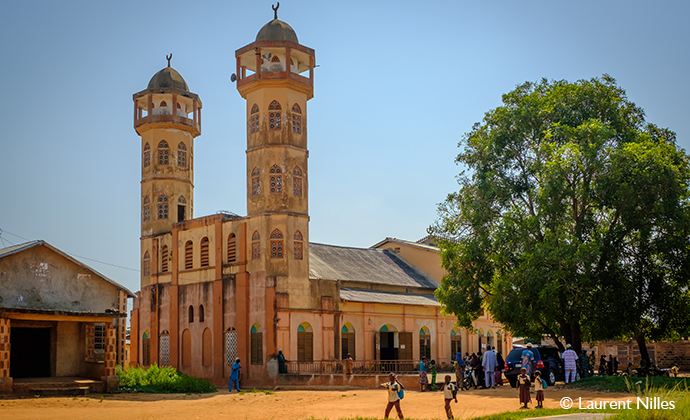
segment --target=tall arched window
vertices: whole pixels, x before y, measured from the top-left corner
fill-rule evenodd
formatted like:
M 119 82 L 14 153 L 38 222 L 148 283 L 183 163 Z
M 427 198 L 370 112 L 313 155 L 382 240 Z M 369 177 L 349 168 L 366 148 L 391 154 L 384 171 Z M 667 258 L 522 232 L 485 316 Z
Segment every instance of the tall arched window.
M 260 172 L 259 170 L 256 166 L 252 171 L 252 196 L 256 196 L 260 195 Z
M 270 176 L 270 193 L 282 193 L 282 175 L 280 175 L 282 172 L 281 168 L 277 165 L 274 164 L 269 170 Z
M 251 340 L 251 365 L 263 365 L 262 338 L 262 332 L 260 324 L 256 323 L 252 327 L 250 331 Z
M 227 260 L 228 264 L 233 264 L 237 262 L 237 246 L 236 235 L 233 233 L 231 233 L 228 238 L 227 247 Z
M 189 323 L 193 323 L 194 321 L 194 308 L 191 304 L 188 308 L 188 321 Z
M 177 166 L 182 168 L 186 168 L 187 166 L 187 151 L 186 153 L 187 148 L 183 142 L 180 142 L 178 146 L 177 162 Z
M 256 260 L 261 258 L 260 251 L 260 236 L 258 232 L 259 231 L 255 231 L 252 237 L 252 259 Z
M 294 259 L 298 260 L 302 260 L 303 258 L 303 237 L 300 231 L 296 231 L 293 237 L 294 249 Z
M 342 359 L 346 358 L 349 353 L 354 361 L 356 359 L 355 331 L 351 323 L 347 321 L 343 326 L 341 330 L 341 350 Z
M 477 333 L 478 339 L 478 351 L 482 351 L 482 344 L 483 332 L 481 328 Z
M 202 335 L 202 366 L 211 366 L 212 362 L 212 334 L 210 328 L 205 328 Z
M 147 195 L 144 199 L 143 203 L 142 212 L 142 220 L 145 222 L 150 220 L 150 200 L 148 196 Z
M 150 146 L 148 142 L 144 145 L 142 160 L 143 160 L 143 166 L 145 167 L 149 167 L 151 162 L 150 150 Z
M 190 366 L 192 358 L 191 351 L 191 333 L 189 329 L 184 329 L 182 335 L 182 366 Z
M 150 276 L 151 273 L 150 268 L 150 255 L 148 251 L 146 251 L 143 258 L 143 275 L 146 276 Z
M 158 145 L 158 164 L 161 165 L 167 165 L 169 162 L 169 148 L 168 143 L 164 140 L 162 140 Z
M 178 222 L 183 222 L 186 218 L 186 200 L 184 196 L 180 196 L 178 199 L 177 211 L 178 217 Z
M 204 306 L 202 305 L 200 305 L 199 308 L 199 314 L 198 316 L 199 322 L 204 322 L 205 316 Z
M 209 266 L 209 240 L 207 237 L 203 237 L 200 243 L 200 263 L 201 267 L 205 267 Z
M 431 358 L 431 348 L 430 344 L 431 338 L 428 328 L 425 326 L 420 329 L 420 359 L 425 356 L 429 361 Z
M 257 104 L 254 104 L 251 109 L 250 124 L 250 128 L 252 133 L 255 133 L 259 131 L 259 108 Z
M 270 103 L 269 108 L 269 128 L 272 130 L 279 130 L 281 127 L 281 105 L 275 100 Z
M 462 345 L 460 333 L 460 331 L 461 330 L 453 328 L 451 332 L 451 360 L 455 360 L 454 359 L 459 351 L 462 353 Z
M 311 326 L 308 322 L 304 322 L 298 326 L 297 339 L 298 337 L 298 362 L 313 362 L 313 331 Z
M 301 134 L 301 109 L 298 104 L 293 104 L 292 109 L 292 129 L 293 133 Z
M 191 241 L 187 241 L 185 245 L 185 269 L 192 269 L 193 267 L 193 242 Z
M 168 247 L 167 245 L 163 245 L 161 249 L 161 272 L 163 273 L 167 273 L 168 271 L 168 266 L 169 258 Z
M 169 212 L 168 207 L 168 201 L 167 197 L 163 194 L 161 194 L 158 198 L 158 219 L 160 220 L 164 219 L 168 219 Z
M 302 172 L 301 168 L 297 167 L 295 167 L 293 171 L 293 195 L 298 196 L 302 196 Z
M 283 258 L 283 235 L 281 231 L 276 228 L 271 234 L 271 258 Z

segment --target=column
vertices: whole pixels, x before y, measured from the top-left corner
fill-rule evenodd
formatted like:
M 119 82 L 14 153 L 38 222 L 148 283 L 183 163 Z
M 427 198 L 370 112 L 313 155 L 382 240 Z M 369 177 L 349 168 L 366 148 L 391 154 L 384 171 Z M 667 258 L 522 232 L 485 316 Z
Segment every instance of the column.
M 11 393 L 12 391 L 13 380 L 9 377 L 10 365 L 10 319 L 0 318 L 0 393 Z

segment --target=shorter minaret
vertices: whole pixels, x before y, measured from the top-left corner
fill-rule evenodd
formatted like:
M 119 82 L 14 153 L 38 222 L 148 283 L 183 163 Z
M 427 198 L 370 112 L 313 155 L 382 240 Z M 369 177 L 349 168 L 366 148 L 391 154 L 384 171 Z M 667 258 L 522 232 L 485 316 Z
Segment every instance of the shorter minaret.
M 155 74 L 150 81 L 146 89 L 133 95 L 134 107 L 134 128 L 141 137 L 142 174 L 141 187 L 141 234 L 142 238 L 171 232 L 173 223 L 193 218 L 193 160 L 194 140 L 201 132 L 201 102 L 197 94 L 191 93 L 185 81 L 179 73 L 170 66 L 171 53 L 167 58 L 168 66 Z

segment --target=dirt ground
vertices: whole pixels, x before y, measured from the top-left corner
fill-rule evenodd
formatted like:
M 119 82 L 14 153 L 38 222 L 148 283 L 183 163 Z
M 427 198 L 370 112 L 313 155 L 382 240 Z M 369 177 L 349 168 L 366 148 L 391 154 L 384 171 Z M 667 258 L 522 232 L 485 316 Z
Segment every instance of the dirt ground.
M 386 390 L 319 391 L 276 391 L 272 395 L 262 392 L 239 394 L 223 390 L 213 394 L 197 395 L 127 394 L 82 397 L 0 398 L 0 418 L 18 420 L 22 419 L 39 420 L 79 420 L 83 419 L 114 420 L 191 419 L 284 420 L 300 420 L 312 418 L 335 420 L 344 417 L 383 417 L 387 397 Z M 458 393 L 458 403 L 451 403 L 454 414 L 457 418 L 470 418 L 476 416 L 517 410 L 519 406 L 517 391 L 506 385 L 497 389 L 464 391 Z M 401 405 L 405 418 L 430 419 L 445 419 L 443 392 L 420 392 L 407 389 Z M 564 397 L 572 398 L 577 406 L 578 397 L 582 397 L 583 401 L 623 399 L 629 398 L 628 394 L 599 393 L 588 391 L 563 390 L 556 386 L 545 391 L 545 408 L 558 408 L 560 399 Z M 390 417 L 396 418 L 394 409 Z M 534 391 L 532 397 L 534 404 Z

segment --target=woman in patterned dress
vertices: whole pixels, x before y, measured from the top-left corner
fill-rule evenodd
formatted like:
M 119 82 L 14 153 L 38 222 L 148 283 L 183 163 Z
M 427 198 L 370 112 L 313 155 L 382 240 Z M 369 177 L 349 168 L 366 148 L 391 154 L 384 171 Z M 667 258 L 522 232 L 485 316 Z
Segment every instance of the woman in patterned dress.
M 421 388 L 421 392 L 424 392 L 427 385 L 428 385 L 428 381 L 426 369 L 426 358 L 424 357 L 423 356 L 419 365 L 419 379 Z

